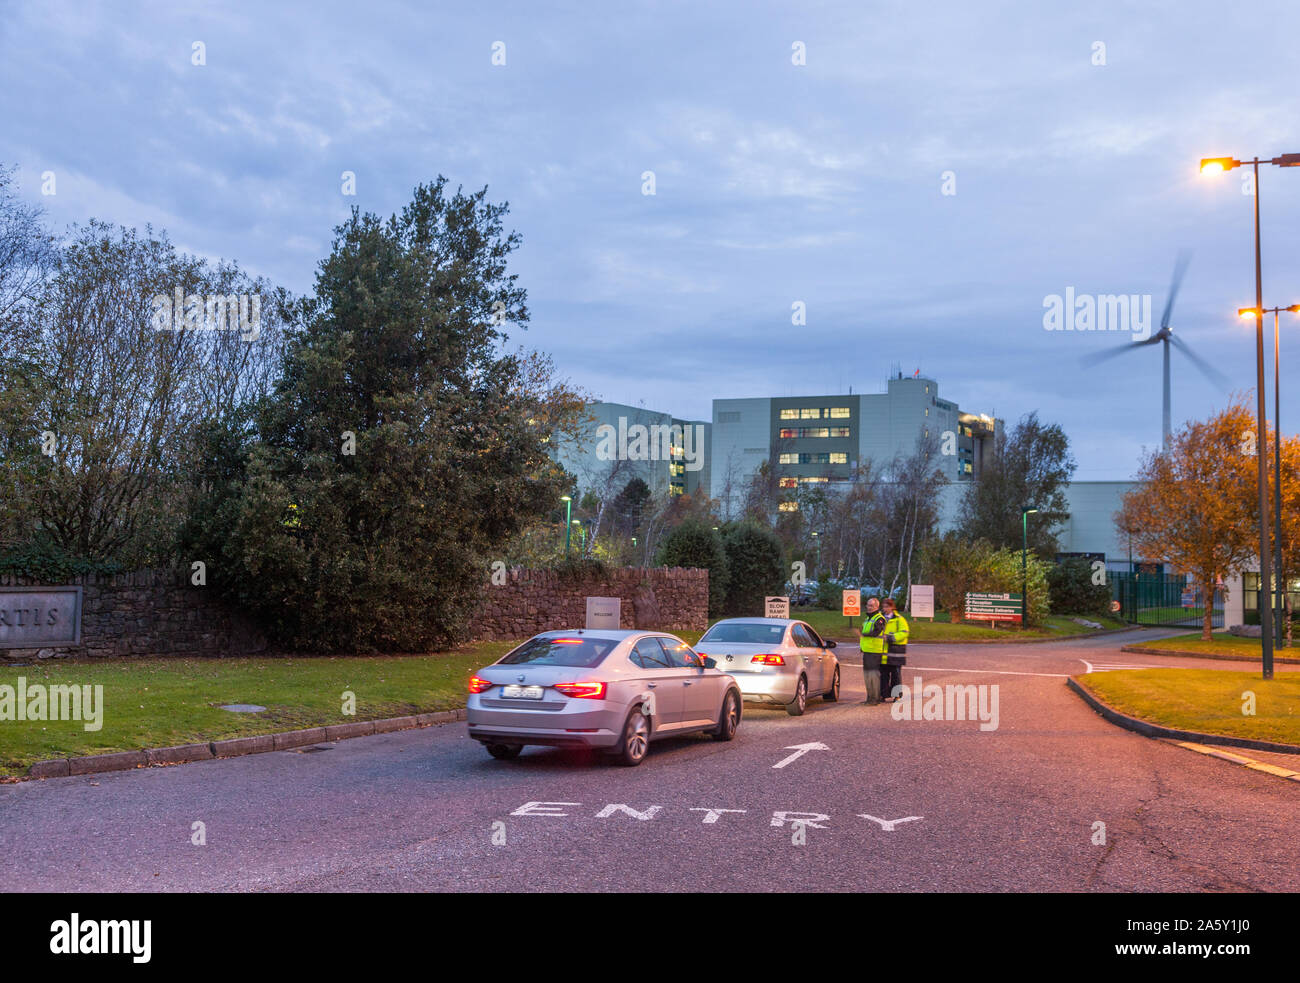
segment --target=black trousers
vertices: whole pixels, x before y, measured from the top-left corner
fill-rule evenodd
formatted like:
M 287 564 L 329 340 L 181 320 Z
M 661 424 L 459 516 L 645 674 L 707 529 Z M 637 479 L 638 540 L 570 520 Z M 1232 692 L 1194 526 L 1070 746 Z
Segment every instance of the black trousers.
M 881 679 L 880 666 L 870 661 L 874 655 L 870 653 L 863 653 L 864 664 L 863 668 L 867 702 L 871 704 L 879 703 L 881 699 Z M 874 658 L 880 658 L 876 654 Z
M 881 692 L 882 698 L 894 696 L 893 688 L 902 684 L 901 666 L 895 665 L 881 665 Z

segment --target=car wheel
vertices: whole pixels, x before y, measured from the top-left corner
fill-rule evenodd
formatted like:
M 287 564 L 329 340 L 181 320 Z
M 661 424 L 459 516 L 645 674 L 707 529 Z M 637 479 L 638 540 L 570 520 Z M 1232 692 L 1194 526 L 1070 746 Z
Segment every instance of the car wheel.
M 839 695 L 841 682 L 840 677 L 840 668 L 836 666 L 833 677 L 832 686 L 822 697 L 828 702 L 837 702 Z
M 639 765 L 644 759 L 647 753 L 650 734 L 649 720 L 639 705 L 631 711 L 625 723 L 615 754 L 618 763 L 629 767 Z
M 795 716 L 803 715 L 806 709 L 807 697 L 807 680 L 805 676 L 801 675 L 798 682 L 795 696 L 793 701 L 785 706 L 788 715 Z
M 741 714 L 740 702 L 734 690 L 729 690 L 724 699 L 717 728 L 710 732 L 712 739 L 725 742 L 733 739 L 738 728 Z
M 522 750 L 522 745 L 492 744 L 485 745 L 488 752 L 494 759 L 503 760 L 510 760 L 518 757 Z

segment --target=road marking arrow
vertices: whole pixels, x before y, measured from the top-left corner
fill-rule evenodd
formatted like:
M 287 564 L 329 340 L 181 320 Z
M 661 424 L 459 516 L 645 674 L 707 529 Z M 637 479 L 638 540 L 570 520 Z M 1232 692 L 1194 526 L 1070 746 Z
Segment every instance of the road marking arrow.
M 788 746 L 784 749 L 792 749 L 796 752 L 775 764 L 771 767 L 778 769 L 783 768 L 811 750 L 830 750 L 828 746 L 819 742 L 812 742 L 801 745 Z
M 879 824 L 884 832 L 893 832 L 898 824 L 910 821 L 919 821 L 924 817 L 913 816 L 892 820 L 886 820 L 866 814 L 858 814 L 859 818 L 865 818 L 873 821 Z

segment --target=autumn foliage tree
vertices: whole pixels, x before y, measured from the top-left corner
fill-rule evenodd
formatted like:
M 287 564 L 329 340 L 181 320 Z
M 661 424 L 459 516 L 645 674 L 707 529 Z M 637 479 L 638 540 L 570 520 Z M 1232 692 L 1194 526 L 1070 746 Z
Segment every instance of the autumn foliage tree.
M 1163 561 L 1178 570 L 1192 575 L 1207 601 L 1204 606 L 1203 639 L 1210 640 L 1213 624 L 1213 604 L 1209 602 L 1219 578 L 1250 563 L 1258 550 L 1252 536 L 1255 520 L 1255 450 L 1265 444 L 1257 439 L 1252 414 L 1240 398 L 1207 421 L 1189 423 L 1172 436 L 1168 451 L 1152 452 L 1143 459 L 1137 477 L 1138 485 L 1126 495 L 1116 522 L 1133 531 L 1133 545 L 1144 559 Z

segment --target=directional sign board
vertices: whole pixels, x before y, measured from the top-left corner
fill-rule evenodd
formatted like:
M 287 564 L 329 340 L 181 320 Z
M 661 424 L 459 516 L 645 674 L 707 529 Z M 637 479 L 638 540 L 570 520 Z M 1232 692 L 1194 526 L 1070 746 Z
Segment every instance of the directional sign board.
M 997 623 L 1009 623 L 1018 624 L 1022 623 L 1022 595 L 1007 593 L 1000 594 L 982 593 L 966 593 L 965 598 L 965 617 L 969 620 L 984 620 Z
M 617 597 L 594 597 L 588 596 L 586 600 L 586 629 L 618 629 L 620 625 L 621 599 Z
M 915 584 L 910 587 L 909 600 L 909 606 L 910 614 L 914 617 L 934 618 L 934 585 L 919 585 Z
M 842 593 L 842 614 L 846 617 L 855 617 L 860 615 L 860 590 L 856 589 L 845 589 Z
M 765 599 L 765 617 L 772 618 L 789 619 L 789 596 L 767 596 Z

